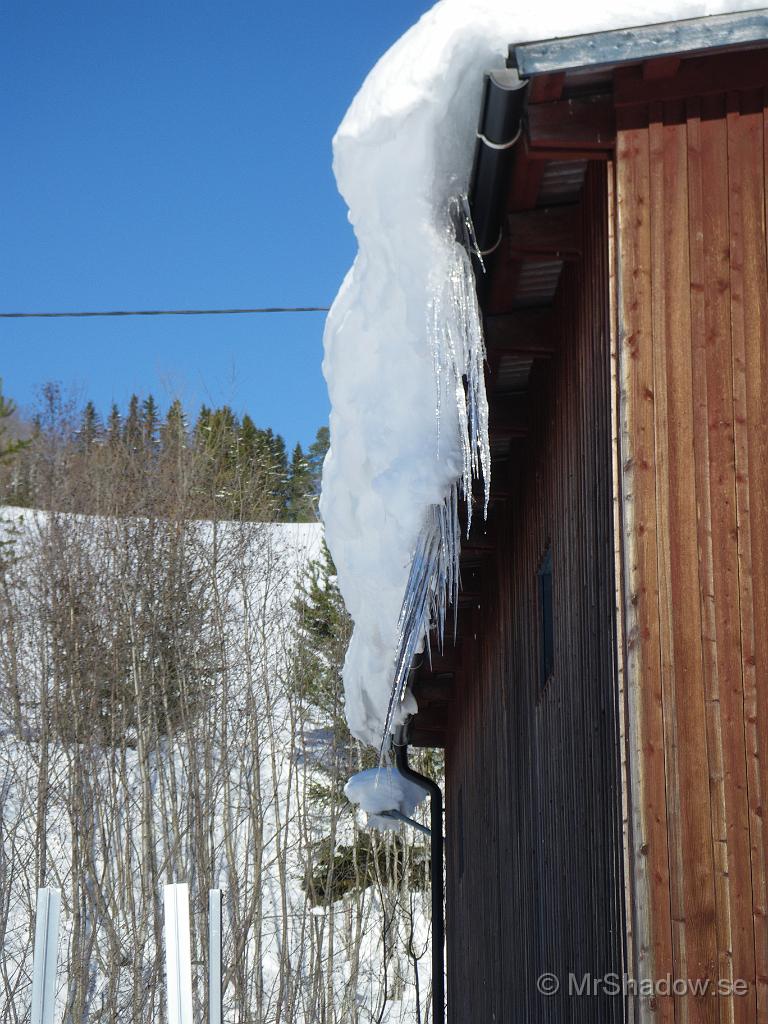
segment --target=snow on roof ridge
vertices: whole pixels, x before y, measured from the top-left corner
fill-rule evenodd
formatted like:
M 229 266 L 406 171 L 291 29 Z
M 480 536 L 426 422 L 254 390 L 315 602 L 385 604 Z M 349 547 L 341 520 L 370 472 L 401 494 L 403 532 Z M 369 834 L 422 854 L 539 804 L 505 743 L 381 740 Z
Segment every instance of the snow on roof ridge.
M 620 3 L 609 8 L 603 2 L 577 5 L 559 0 L 532 5 L 486 0 L 441 0 L 375 64 L 334 137 L 334 171 L 358 241 L 358 253 L 333 304 L 326 323 L 324 369 L 331 400 L 331 449 L 325 463 L 321 509 L 340 587 L 355 624 L 344 670 L 347 717 L 353 734 L 373 746 L 417 708 L 408 691 L 391 707 L 397 650 L 404 650 L 398 630 L 414 556 L 431 509 L 440 509 L 464 473 L 462 397 L 441 368 L 450 366 L 449 348 L 457 326 L 451 304 L 440 300 L 462 260 L 456 238 L 446 228 L 450 203 L 467 190 L 484 72 L 504 66 L 508 44 L 755 9 L 754 3 Z M 424 645 L 422 632 L 407 649 Z M 437 359 L 430 346 L 441 337 Z M 466 351 L 456 361 L 466 371 Z

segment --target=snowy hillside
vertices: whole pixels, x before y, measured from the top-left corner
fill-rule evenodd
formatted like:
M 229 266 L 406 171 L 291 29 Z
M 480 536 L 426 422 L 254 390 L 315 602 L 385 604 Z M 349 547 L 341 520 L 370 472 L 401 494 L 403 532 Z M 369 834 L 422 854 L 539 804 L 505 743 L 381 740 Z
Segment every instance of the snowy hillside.
M 318 525 L 178 522 L 63 516 L 5 508 L 0 556 L 0 946 L 0 1023 L 15 1024 L 28 1016 L 35 889 L 45 883 L 62 889 L 64 934 L 59 958 L 58 1021 L 163 1022 L 162 886 L 171 881 L 190 882 L 196 1019 L 203 1019 L 207 890 L 218 885 L 225 891 L 225 1020 L 263 1022 L 416 1021 L 415 955 L 421 960 L 421 1005 L 428 996 L 428 936 L 422 906 L 427 894 L 402 884 L 414 848 L 390 838 L 359 838 L 350 806 L 328 782 L 328 729 L 298 683 L 296 593 L 322 543 Z M 373 870 L 377 884 L 357 884 Z

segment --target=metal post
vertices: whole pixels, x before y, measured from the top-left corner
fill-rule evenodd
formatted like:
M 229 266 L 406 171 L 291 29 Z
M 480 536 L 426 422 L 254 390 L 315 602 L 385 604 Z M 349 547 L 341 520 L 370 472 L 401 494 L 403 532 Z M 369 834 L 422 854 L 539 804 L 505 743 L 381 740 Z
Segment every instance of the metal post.
M 222 1024 L 222 890 L 213 888 L 209 893 L 209 1024 Z
M 34 945 L 31 1017 L 31 1024 L 53 1024 L 57 962 L 59 922 L 61 899 L 59 890 L 51 887 L 38 889 L 37 895 L 35 941 Z
M 397 769 L 401 775 L 426 789 L 430 797 L 431 820 L 430 837 L 431 861 L 432 941 L 432 968 L 433 1024 L 445 1024 L 445 933 L 443 864 L 444 850 L 442 793 L 435 781 L 409 768 L 407 742 L 400 733 L 394 744 Z
M 168 1014 L 168 1024 L 193 1024 L 192 1005 L 191 964 L 189 918 L 189 895 L 187 883 L 165 885 L 164 896 L 165 918 L 166 971 Z

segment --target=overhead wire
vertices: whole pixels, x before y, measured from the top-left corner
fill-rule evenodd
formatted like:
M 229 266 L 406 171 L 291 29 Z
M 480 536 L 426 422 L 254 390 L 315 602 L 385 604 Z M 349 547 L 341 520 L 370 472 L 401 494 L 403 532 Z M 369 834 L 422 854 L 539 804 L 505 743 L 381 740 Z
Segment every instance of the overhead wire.
M 150 316 L 174 315 L 179 316 L 204 315 L 303 313 L 328 312 L 329 306 L 301 306 L 299 307 L 268 307 L 209 309 L 175 309 L 139 310 L 70 311 L 40 312 L 0 312 L 0 318 L 74 318 L 97 317 Z

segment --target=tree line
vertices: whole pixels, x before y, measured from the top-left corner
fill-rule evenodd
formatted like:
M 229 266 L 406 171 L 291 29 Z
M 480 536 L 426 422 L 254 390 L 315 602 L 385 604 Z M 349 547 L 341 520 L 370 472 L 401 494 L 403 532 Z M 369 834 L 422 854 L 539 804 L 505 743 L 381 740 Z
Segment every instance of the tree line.
M 4 460 L 0 469 L 0 501 L 17 506 L 100 515 L 142 514 L 151 511 L 163 516 L 183 502 L 184 514 L 193 519 L 238 519 L 254 521 L 316 522 L 322 463 L 329 445 L 328 427 L 322 426 L 306 451 L 297 443 L 289 457 L 283 437 L 270 428 L 257 427 L 250 414 L 239 417 L 227 404 L 216 408 L 203 405 L 193 422 L 179 399 L 175 399 L 163 415 L 154 397 L 133 395 L 124 411 L 115 403 L 104 421 L 91 400 L 81 408 L 65 399 L 58 384 L 44 385 L 37 408 L 23 438 L 14 438 L 14 460 Z

